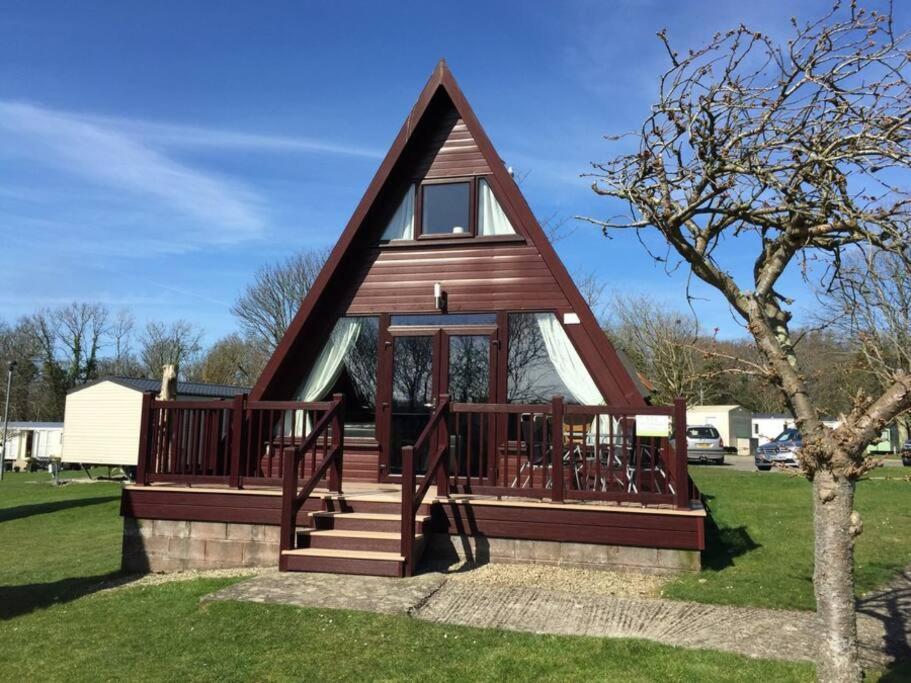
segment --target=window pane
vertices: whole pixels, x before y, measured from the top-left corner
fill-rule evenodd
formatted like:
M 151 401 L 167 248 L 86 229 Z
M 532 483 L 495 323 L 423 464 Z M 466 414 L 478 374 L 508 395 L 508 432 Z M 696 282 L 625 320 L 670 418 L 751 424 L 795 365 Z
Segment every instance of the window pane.
M 563 395 L 567 403 L 575 402 L 572 395 L 560 378 L 550 359 L 534 313 L 528 314 L 509 314 L 508 319 L 507 401 L 513 403 L 549 403 L 554 395 Z
M 450 234 L 456 232 L 468 233 L 469 229 L 469 223 L 470 185 L 466 182 L 459 183 L 433 184 L 423 186 L 422 234 Z
M 345 436 L 366 437 L 375 437 L 376 403 L 376 377 L 378 334 L 379 326 L 377 317 L 359 317 L 360 325 L 359 334 L 345 356 L 338 376 L 333 385 L 319 400 L 329 400 L 334 393 L 343 393 L 345 398 Z
M 449 393 L 453 402 L 486 403 L 489 399 L 489 371 L 490 339 L 485 335 L 460 335 L 450 337 L 449 366 Z

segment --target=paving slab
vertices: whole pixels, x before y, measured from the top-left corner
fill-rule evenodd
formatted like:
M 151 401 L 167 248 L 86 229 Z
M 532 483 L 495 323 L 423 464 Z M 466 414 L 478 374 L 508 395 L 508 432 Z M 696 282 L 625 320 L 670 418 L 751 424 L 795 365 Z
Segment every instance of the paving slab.
M 406 614 L 424 602 L 444 584 L 446 578 L 441 574 L 435 573 L 402 579 L 398 578 L 314 573 L 278 572 L 259 576 L 233 585 L 206 596 L 205 600 L 235 600 L 252 602 L 289 604 L 304 607 L 356 610 L 389 614 Z
M 526 582 L 503 583 L 503 575 L 489 585 L 464 573 L 427 573 L 405 579 L 310 573 L 270 572 L 207 595 L 206 600 L 234 600 L 407 615 L 430 622 L 555 635 L 640 638 L 675 646 L 720 650 L 752 657 L 812 662 L 817 654 L 819 628 L 815 613 L 705 604 L 581 590 L 570 591 L 530 585 Z M 880 668 L 896 659 L 911 659 L 911 570 L 901 573 L 889 585 L 858 600 L 858 630 L 862 662 L 868 668 Z

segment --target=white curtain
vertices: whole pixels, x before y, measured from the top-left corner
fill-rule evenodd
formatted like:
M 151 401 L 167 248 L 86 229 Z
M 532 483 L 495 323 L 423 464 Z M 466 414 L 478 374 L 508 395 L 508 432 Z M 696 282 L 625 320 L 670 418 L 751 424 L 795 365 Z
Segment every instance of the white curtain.
M 357 340 L 362 326 L 361 318 L 354 317 L 342 317 L 337 322 L 327 342 L 321 351 L 307 378 L 298 388 L 293 398 L 298 401 L 317 401 L 332 387 L 342 370 L 344 359 Z M 296 435 L 309 434 L 312 425 L 309 413 L 307 413 L 305 428 L 302 433 L 301 411 L 294 411 L 295 419 L 294 430 Z M 288 422 L 290 415 L 286 417 L 286 429 L 290 426 Z
M 504 235 L 516 234 L 510 222 L 487 182 L 483 178 L 479 182 L 479 235 L 483 236 Z
M 549 358 L 559 377 L 576 402 L 582 405 L 605 405 L 604 399 L 584 365 L 579 355 L 556 316 L 551 313 L 537 313 L 536 320 Z M 610 416 L 603 415 L 598 418 L 600 435 L 604 436 L 609 434 Z M 595 426 L 593 421 L 592 429 L 594 432 Z
M 410 240 L 414 239 L 415 188 L 412 184 L 409 188 L 396 211 L 384 231 L 381 240 Z

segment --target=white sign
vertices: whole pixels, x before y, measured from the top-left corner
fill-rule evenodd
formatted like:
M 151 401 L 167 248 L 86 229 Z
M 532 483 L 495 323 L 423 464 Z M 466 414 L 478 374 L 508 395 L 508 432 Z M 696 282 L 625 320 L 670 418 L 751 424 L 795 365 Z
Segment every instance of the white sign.
M 670 433 L 670 417 L 665 415 L 635 415 L 636 425 L 636 434 L 640 437 L 646 436 L 655 437 L 668 437 Z
M 573 312 L 564 313 L 563 319 L 564 325 L 569 325 L 580 324 L 580 320 L 579 315 Z

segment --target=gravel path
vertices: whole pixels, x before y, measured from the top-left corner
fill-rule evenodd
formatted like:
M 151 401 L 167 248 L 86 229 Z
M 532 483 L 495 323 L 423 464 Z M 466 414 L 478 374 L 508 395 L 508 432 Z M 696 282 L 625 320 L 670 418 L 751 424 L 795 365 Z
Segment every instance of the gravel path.
M 671 645 L 727 651 L 753 657 L 812 662 L 817 650 L 817 626 L 814 613 L 701 604 L 652 598 L 662 586 L 658 577 L 525 565 L 487 565 L 479 569 L 448 574 L 433 572 L 406 579 L 319 574 L 270 572 L 206 596 L 205 600 L 238 600 L 404 614 L 431 622 L 561 635 L 640 638 Z M 862 658 L 867 668 L 880 668 L 894 660 L 911 657 L 911 567 L 887 587 L 860 600 L 858 624 Z

